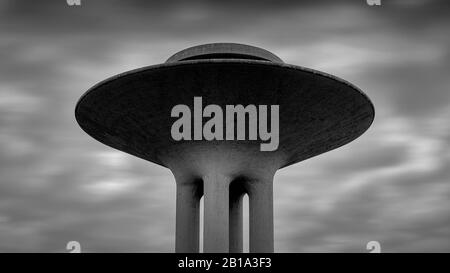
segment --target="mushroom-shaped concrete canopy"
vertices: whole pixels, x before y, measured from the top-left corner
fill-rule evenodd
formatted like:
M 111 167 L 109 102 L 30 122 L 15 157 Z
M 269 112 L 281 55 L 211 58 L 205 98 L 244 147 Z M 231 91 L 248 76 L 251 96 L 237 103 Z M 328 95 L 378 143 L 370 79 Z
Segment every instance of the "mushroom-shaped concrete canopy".
M 283 63 L 281 59 L 266 50 L 248 45 L 224 43 L 202 45 L 186 49 L 170 57 L 166 63 L 145 67 L 120 74 L 105 80 L 88 90 L 80 99 L 75 110 L 76 119 L 84 131 L 99 141 L 112 147 L 163 166 L 167 166 L 164 156 L 173 152 L 183 145 L 218 145 L 217 141 L 174 141 L 171 136 L 171 127 L 176 118 L 171 117 L 171 110 L 175 105 L 184 104 L 193 109 L 193 97 L 202 97 L 204 105 L 215 104 L 225 109 L 225 105 L 279 105 L 279 148 L 274 152 L 259 152 L 260 141 L 222 141 L 230 143 L 243 150 L 247 148 L 265 156 L 273 155 L 283 159 L 278 167 L 284 167 L 334 149 L 352 141 L 368 129 L 374 118 L 374 108 L 368 97 L 358 88 L 343 80 L 325 73 L 302 67 Z

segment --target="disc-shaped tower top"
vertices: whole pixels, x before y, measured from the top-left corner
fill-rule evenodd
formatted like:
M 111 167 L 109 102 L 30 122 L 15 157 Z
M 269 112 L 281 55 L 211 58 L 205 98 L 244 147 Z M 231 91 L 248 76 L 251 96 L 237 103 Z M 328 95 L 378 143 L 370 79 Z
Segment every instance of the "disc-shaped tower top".
M 266 50 L 256 47 L 242 44 L 228 43 L 214 43 L 210 44 L 207 44 L 191 47 L 176 53 L 169 58 L 166 62 L 169 63 L 181 61 L 191 60 L 208 59 L 245 59 L 269 61 L 279 63 L 284 63 L 281 59 L 272 53 Z
M 302 67 L 286 64 L 278 57 L 264 49 L 240 44 L 220 43 L 196 46 L 179 52 L 170 57 L 166 63 L 141 68 L 123 73 L 105 80 L 88 90 L 80 99 L 75 110 L 76 119 L 82 128 L 90 135 L 102 143 L 160 165 L 167 166 L 163 158 L 182 145 L 187 148 L 191 145 L 202 146 L 204 150 L 219 144 L 217 141 L 175 141 L 171 136 L 171 126 L 176 119 L 171 116 L 171 110 L 175 105 L 184 104 L 193 109 L 193 97 L 202 97 L 204 105 L 215 104 L 225 109 L 226 105 L 279 105 L 279 148 L 272 152 L 258 152 L 265 156 L 277 156 L 284 159 L 280 166 L 281 168 L 336 148 L 352 141 L 368 129 L 374 118 L 374 108 L 368 97 L 358 88 L 343 80 L 325 73 Z M 236 148 L 254 150 L 261 143 L 257 141 L 242 141 L 232 140 Z

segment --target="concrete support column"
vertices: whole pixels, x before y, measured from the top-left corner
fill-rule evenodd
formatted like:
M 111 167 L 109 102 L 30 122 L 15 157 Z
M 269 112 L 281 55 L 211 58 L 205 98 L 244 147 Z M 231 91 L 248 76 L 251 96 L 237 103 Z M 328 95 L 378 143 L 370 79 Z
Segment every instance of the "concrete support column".
M 229 253 L 243 253 L 243 206 L 242 201 L 244 192 L 238 187 L 233 187 L 234 181 L 230 187 L 230 193 L 229 216 Z
M 274 251 L 274 242 L 273 219 L 273 176 L 269 179 L 265 179 L 249 183 L 249 207 L 250 209 L 249 214 L 250 244 L 250 253 L 269 253 Z
M 217 173 L 212 173 L 203 177 L 204 193 L 204 252 L 210 252 L 227 253 L 229 250 L 229 186 L 230 182 L 227 177 Z
M 181 252 L 188 253 L 199 253 L 199 207 L 200 203 L 199 202 L 202 194 L 201 183 L 195 183 L 177 183 L 176 196 L 176 245 L 175 249 L 177 253 Z

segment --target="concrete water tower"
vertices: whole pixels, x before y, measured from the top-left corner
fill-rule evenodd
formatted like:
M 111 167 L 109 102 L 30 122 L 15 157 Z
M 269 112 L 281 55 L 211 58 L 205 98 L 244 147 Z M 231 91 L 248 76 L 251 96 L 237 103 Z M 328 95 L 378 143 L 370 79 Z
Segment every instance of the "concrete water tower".
M 197 46 L 180 51 L 163 63 L 126 72 L 105 80 L 88 90 L 80 99 L 75 110 L 76 118 L 82 129 L 97 140 L 112 147 L 170 169 L 176 179 L 176 252 L 199 252 L 199 200 L 204 196 L 204 252 L 241 252 L 243 247 L 243 217 L 242 198 L 245 193 L 249 196 L 249 233 L 250 252 L 273 252 L 274 247 L 273 214 L 273 177 L 277 170 L 344 145 L 355 139 L 368 129 L 374 118 L 374 108 L 368 97 L 356 87 L 339 78 L 317 71 L 284 63 L 280 58 L 263 49 L 242 44 L 218 43 Z M 170 111 L 177 105 L 185 105 L 195 109 L 194 97 L 201 97 L 204 105 L 214 104 L 225 109 L 227 105 L 279 105 L 279 145 L 275 151 L 260 151 L 261 141 L 248 139 L 234 140 L 207 140 L 200 138 L 189 140 L 174 140 L 170 131 L 175 120 Z M 247 122 L 244 126 L 247 137 L 250 130 L 250 113 L 246 113 Z M 192 121 L 203 122 L 204 117 L 193 114 Z

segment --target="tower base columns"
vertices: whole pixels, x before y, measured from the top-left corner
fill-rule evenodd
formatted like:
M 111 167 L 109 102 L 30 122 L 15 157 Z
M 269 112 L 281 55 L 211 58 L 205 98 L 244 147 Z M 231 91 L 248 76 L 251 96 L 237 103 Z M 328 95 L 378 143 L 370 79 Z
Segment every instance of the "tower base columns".
M 272 178 L 266 180 L 251 182 L 248 189 L 249 199 L 249 210 L 250 250 L 251 253 L 270 253 L 274 251 L 274 240 L 273 217 L 273 182 Z
M 179 252 L 192 253 L 199 253 L 199 228 L 200 224 L 199 219 L 199 211 L 200 199 L 202 195 L 202 187 L 201 183 L 177 181 L 176 194 L 176 237 L 175 250 L 178 254 Z

